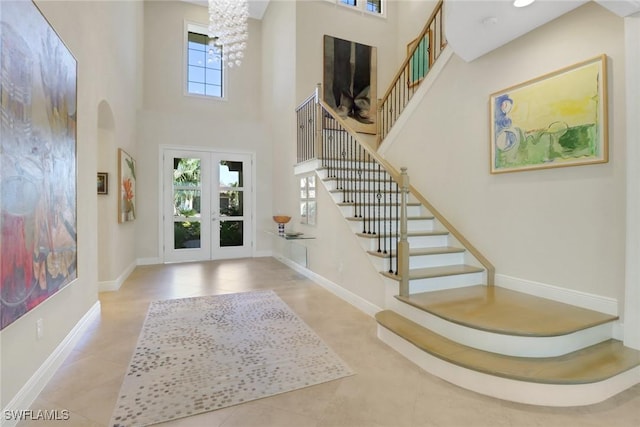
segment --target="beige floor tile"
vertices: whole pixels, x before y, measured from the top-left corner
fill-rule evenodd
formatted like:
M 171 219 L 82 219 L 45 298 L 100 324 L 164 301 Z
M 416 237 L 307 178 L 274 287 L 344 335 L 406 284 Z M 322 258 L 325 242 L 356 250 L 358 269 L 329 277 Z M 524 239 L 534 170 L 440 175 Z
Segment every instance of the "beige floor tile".
M 101 314 L 89 327 L 77 346 L 40 395 L 33 408 L 70 410 L 70 420 L 58 425 L 91 427 L 106 426 L 110 418 L 127 365 L 138 338 L 150 302 L 154 300 L 272 289 L 351 367 L 355 375 L 334 381 L 220 410 L 159 424 L 163 426 L 205 427 L 403 427 L 526 427 L 530 426 L 543 427 L 637 427 L 640 423 L 640 385 L 602 403 L 584 408 L 548 408 L 514 404 L 486 397 L 454 386 L 424 372 L 376 338 L 376 321 L 273 258 L 250 259 L 137 267 L 118 292 L 100 293 Z M 20 422 L 20 427 L 43 426 L 48 424 Z

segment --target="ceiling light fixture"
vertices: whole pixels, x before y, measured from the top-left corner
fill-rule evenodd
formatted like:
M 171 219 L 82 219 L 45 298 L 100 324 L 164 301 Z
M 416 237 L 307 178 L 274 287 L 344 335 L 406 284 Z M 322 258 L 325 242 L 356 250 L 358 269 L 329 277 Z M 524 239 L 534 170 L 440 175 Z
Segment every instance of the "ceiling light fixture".
M 248 10 L 248 4 L 247 0 L 208 0 L 209 19 L 208 34 L 210 41 L 210 54 L 213 54 L 215 48 L 222 50 L 222 59 L 229 67 L 240 66 L 243 59 L 248 37 L 248 29 L 247 20 L 249 15 Z
M 519 8 L 528 6 L 534 2 L 536 0 L 515 0 L 513 4 L 514 6 Z

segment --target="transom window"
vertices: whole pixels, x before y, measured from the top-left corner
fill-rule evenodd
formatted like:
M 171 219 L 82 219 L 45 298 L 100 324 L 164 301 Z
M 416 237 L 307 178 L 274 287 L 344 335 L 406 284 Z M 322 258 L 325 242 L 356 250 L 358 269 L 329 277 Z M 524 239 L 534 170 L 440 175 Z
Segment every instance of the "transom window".
M 224 69 L 221 49 L 213 45 L 212 41 L 208 36 L 205 28 L 191 24 L 187 24 L 186 74 L 186 93 L 192 95 L 198 95 L 219 98 L 224 98 Z
M 337 0 L 337 2 L 345 6 L 349 6 L 369 12 L 377 14 L 383 14 L 383 9 L 382 4 L 383 0 Z

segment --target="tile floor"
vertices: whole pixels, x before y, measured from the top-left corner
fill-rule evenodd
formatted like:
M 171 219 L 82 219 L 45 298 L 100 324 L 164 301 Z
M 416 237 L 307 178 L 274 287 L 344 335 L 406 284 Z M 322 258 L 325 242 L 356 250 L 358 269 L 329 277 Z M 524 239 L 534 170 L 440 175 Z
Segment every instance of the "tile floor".
M 640 425 L 640 384 L 600 404 L 576 408 L 536 407 L 496 400 L 459 388 L 422 371 L 376 338 L 376 324 L 374 320 L 273 258 L 250 259 L 137 267 L 119 291 L 100 294 L 101 315 L 95 319 L 68 358 L 35 402 L 32 409 L 66 409 L 72 412 L 69 421 L 51 423 L 55 425 L 94 427 L 108 424 L 125 371 L 134 348 L 150 301 L 154 300 L 249 291 L 260 289 L 272 289 L 304 319 L 356 372 L 354 376 L 220 410 L 161 424 L 159 426 L 222 427 L 382 427 L 425 426 L 446 427 L 488 426 L 593 427 L 635 427 Z M 22 422 L 19 427 L 44 426 L 43 422 Z

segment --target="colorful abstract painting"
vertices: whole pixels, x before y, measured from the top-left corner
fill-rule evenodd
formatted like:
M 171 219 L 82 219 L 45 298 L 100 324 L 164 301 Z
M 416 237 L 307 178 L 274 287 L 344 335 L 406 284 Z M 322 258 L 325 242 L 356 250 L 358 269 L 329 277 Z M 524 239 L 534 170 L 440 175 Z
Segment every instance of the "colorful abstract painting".
M 120 194 L 118 206 L 119 213 L 118 217 L 118 221 L 122 223 L 135 220 L 136 216 L 135 204 L 136 190 L 136 175 L 135 160 L 127 153 L 123 150 L 119 148 L 118 157 L 118 172 L 120 188 Z
M 602 55 L 491 95 L 490 100 L 491 134 L 491 173 L 497 173 L 608 162 L 608 149 L 606 56 Z
M 76 164 L 76 60 L 32 1 L 0 2 L 0 160 L 0 257 L 0 328 L 5 328 L 77 278 Z

